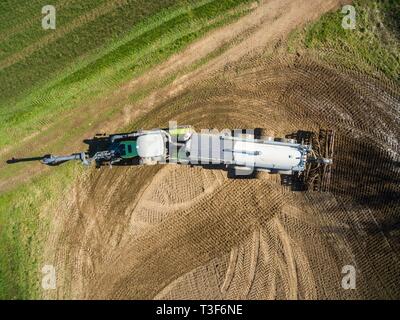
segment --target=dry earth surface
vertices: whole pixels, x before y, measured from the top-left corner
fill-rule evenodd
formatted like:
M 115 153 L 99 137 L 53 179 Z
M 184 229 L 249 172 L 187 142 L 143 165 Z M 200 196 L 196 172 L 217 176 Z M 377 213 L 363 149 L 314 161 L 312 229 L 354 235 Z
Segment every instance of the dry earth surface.
M 338 6 L 341 1 L 272 1 L 264 1 L 256 11 L 233 25 L 214 32 L 156 69 L 124 86 L 98 108 L 102 109 L 163 73 L 167 74 L 195 61 L 228 41 L 235 41 L 231 48 L 199 69 L 180 78 L 171 85 L 157 91 L 138 104 L 126 107 L 123 117 L 102 126 L 112 131 L 148 111 L 141 123 L 148 128 L 165 125 L 171 120 L 201 128 L 249 128 L 262 127 L 279 137 L 300 130 L 315 131 L 322 127 L 334 129 L 337 134 L 331 191 L 326 193 L 294 192 L 282 185 L 279 176 L 264 174 L 253 180 L 230 180 L 223 171 L 174 165 L 166 166 L 118 168 L 87 171 L 61 201 L 48 209 L 46 214 L 53 216 L 44 261 L 56 266 L 58 275 L 57 290 L 45 292 L 45 298 L 200 299 L 247 299 L 400 298 L 398 282 L 400 273 L 399 180 L 400 92 L 396 84 L 323 62 L 316 56 L 284 53 L 279 47 L 280 41 L 293 29 Z M 357 270 L 357 290 L 341 289 L 342 269 L 343 265 L 354 265 Z

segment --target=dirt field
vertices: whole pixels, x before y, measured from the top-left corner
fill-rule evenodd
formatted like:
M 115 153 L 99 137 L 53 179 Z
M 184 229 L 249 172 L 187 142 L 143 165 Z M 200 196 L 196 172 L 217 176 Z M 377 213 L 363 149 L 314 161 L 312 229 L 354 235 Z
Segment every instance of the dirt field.
M 318 64 L 308 57 L 270 61 L 257 60 L 242 64 L 238 75 L 234 66 L 219 77 L 202 83 L 167 102 L 153 113 L 156 117 L 153 124 L 172 119 L 202 127 L 247 127 L 263 125 L 278 135 L 289 133 L 297 129 L 312 130 L 328 126 L 338 132 L 332 193 L 296 193 L 282 187 L 277 176 L 266 175 L 254 181 L 229 181 L 224 172 L 180 166 L 145 168 L 118 168 L 89 173 L 66 200 L 57 225 L 60 230 L 54 233 L 52 252 L 60 270 L 65 270 L 64 283 L 58 290 L 58 297 L 159 298 L 354 298 L 399 297 L 397 282 L 400 270 L 399 257 L 398 203 L 399 195 L 398 145 L 400 97 L 391 86 L 349 72 Z M 358 272 L 357 291 L 341 290 L 341 267 L 347 264 L 355 265 Z
M 281 54 L 278 44 L 272 54 L 247 55 L 249 49 L 267 45 L 271 48 L 292 28 L 336 6 L 340 1 L 314 1 L 312 15 L 305 16 L 310 1 L 295 2 L 305 10 L 294 11 L 294 1 L 269 1 L 271 6 L 279 3 L 293 9 L 285 11 L 273 24 L 279 33 L 259 38 L 270 23 L 260 23 L 247 39 L 201 69 L 151 97 L 154 108 L 140 123 L 147 128 L 164 126 L 171 120 L 201 128 L 264 128 L 279 137 L 300 130 L 335 129 L 337 134 L 331 193 L 295 192 L 281 185 L 280 176 L 264 174 L 254 180 L 229 180 L 223 171 L 177 166 L 136 167 L 95 170 L 86 173 L 60 203 L 48 210 L 54 217 L 44 261 L 56 266 L 58 274 L 57 291 L 47 291 L 45 298 L 202 299 L 346 299 L 399 298 L 400 252 L 399 204 L 400 194 L 399 146 L 400 128 L 400 90 L 395 84 L 321 62 L 317 56 Z M 344 265 L 354 265 L 357 271 L 357 290 L 341 289 L 342 269 Z

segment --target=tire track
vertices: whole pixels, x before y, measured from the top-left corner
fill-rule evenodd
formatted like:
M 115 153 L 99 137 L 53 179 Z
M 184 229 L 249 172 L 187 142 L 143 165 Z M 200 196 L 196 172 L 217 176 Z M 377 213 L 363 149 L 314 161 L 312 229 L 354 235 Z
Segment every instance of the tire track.
M 227 272 L 226 270 L 225 278 L 220 290 L 224 297 L 227 293 L 232 281 L 234 276 L 238 258 L 238 251 L 239 253 L 238 247 L 234 247 L 231 251 L 230 256 L 228 267 Z
M 288 280 L 288 290 L 289 290 L 287 298 L 291 300 L 297 299 L 298 295 L 298 279 L 296 267 L 296 263 L 290 242 L 292 241 L 289 236 L 286 232 L 278 218 L 275 218 L 275 224 L 277 228 L 279 238 L 283 245 L 284 255 L 287 264 Z

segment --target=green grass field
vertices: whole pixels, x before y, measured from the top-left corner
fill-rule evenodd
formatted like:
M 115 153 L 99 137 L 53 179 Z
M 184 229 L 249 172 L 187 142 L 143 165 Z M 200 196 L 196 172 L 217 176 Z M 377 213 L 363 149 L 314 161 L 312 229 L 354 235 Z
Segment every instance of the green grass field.
M 126 12 L 135 11 L 131 8 L 124 8 L 120 17 L 111 14 L 100 17 L 92 22 L 78 28 L 59 39 L 45 46 L 22 61 L 0 71 L 0 84 L 4 91 L 0 104 L 0 148 L 9 145 L 53 122 L 61 113 L 83 105 L 86 101 L 105 95 L 123 82 L 138 75 L 177 52 L 208 31 L 231 21 L 248 12 L 247 6 L 236 9 L 242 4 L 253 2 L 248 0 L 232 0 L 226 1 L 204 0 L 202 1 L 184 1 L 185 5 L 176 6 L 158 11 L 157 15 L 141 21 L 142 15 L 135 18 L 139 21 L 134 25 L 134 17 L 125 17 Z M 122 38 L 118 36 L 122 24 L 125 28 L 131 24 L 132 26 Z M 141 6 L 141 1 L 132 1 L 144 11 L 147 5 Z M 160 1 L 154 10 L 158 10 L 161 3 L 168 4 L 172 1 Z M 113 34 L 109 34 L 113 28 L 117 29 Z
M 20 146 L 18 141 L 57 121 L 62 114 L 72 110 L 84 110 L 86 103 L 105 97 L 123 83 L 144 73 L 153 66 L 162 62 L 211 30 L 235 20 L 250 11 L 251 0 L 167 0 L 153 1 L 133 0 L 121 1 L 91 0 L 84 3 L 77 0 L 61 0 L 52 2 L 57 11 L 57 29 L 44 31 L 41 27 L 41 9 L 43 1 L 20 1 L 16 6 L 12 1 L 3 1 L 0 6 L 0 85 L 2 92 L 0 99 L 0 148 Z M 45 208 L 63 195 L 81 170 L 78 166 L 72 164 L 38 177 L 29 182 L 0 195 L 0 299 L 18 299 L 41 298 L 40 271 L 43 240 L 48 231 L 49 221 Z M 128 98 L 133 101 L 142 99 L 152 89 L 172 81 L 176 75 L 159 81 L 150 88 L 144 88 Z M 68 132 L 55 142 L 58 146 L 66 143 L 85 128 L 76 128 L 75 132 Z M 101 121 L 123 106 L 117 105 L 95 121 Z M 10 167 L 1 179 L 12 176 L 17 167 Z M 197 63 L 190 68 L 195 68 L 201 64 Z
M 43 30 L 41 26 L 41 9 L 43 1 L 26 2 L 21 8 L 25 20 L 32 20 L 38 23 L 28 23 L 26 28 L 2 40 L 2 52 L 0 59 L 2 65 L 24 49 L 34 45 L 36 50 L 22 59 L 15 59 L 13 64 L 1 70 L 0 83 L 3 89 L 2 101 L 10 99 L 14 101 L 18 99 L 20 95 L 30 90 L 34 84 L 47 82 L 48 78 L 64 68 L 75 62 L 75 59 L 91 53 L 129 31 L 131 27 L 151 14 L 169 6 L 179 3 L 179 0 L 145 1 L 129 1 L 125 4 L 120 1 L 91 0 L 85 2 L 73 0 L 63 0 L 54 2 L 57 12 L 57 30 Z M 1 32 L 5 32 L 10 29 L 8 19 L 2 19 Z M 3 9 L 5 13 L 13 14 L 13 6 L 7 10 Z M 53 37 L 50 41 L 47 37 Z
M 72 165 L 68 165 L 53 173 L 45 175 L 35 179 L 29 184 L 24 185 L 15 190 L 0 195 L 0 299 L 31 299 L 40 298 L 41 268 L 42 244 L 49 229 L 49 219 L 43 209 L 68 190 L 74 177 L 82 172 L 82 168 Z
M 327 14 L 318 21 L 308 26 L 304 29 L 293 32 L 289 39 L 289 52 L 300 50 L 315 51 L 319 56 L 330 62 L 342 64 L 346 67 L 356 69 L 369 74 L 378 76 L 382 74 L 395 81 L 400 83 L 400 49 L 398 43 L 400 36 L 400 24 L 398 18 L 400 14 L 400 2 L 395 0 L 356 0 L 353 4 L 356 10 L 357 26 L 355 30 L 346 30 L 342 28 L 341 23 L 344 15 L 339 11 Z

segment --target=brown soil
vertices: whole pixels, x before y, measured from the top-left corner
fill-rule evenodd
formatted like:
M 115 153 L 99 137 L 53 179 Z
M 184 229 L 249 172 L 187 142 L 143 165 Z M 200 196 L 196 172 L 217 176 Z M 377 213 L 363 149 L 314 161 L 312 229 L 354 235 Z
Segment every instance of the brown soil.
M 356 72 L 320 62 L 318 57 L 281 55 L 277 52 L 273 59 L 262 55 L 232 63 L 210 78 L 202 80 L 161 104 L 142 121 L 147 127 L 157 127 L 173 119 L 182 124 L 191 124 L 199 128 L 248 128 L 263 127 L 279 136 L 299 130 L 317 130 L 321 127 L 336 129 L 337 140 L 331 193 L 293 192 L 281 185 L 279 176 L 265 174 L 254 180 L 229 180 L 224 172 L 183 166 L 116 168 L 90 172 L 77 183 L 73 192 L 65 198 L 54 224 L 46 261 L 55 263 L 59 272 L 58 289 L 47 298 L 93 298 L 168 299 L 188 298 L 211 299 L 300 299 L 399 298 L 400 251 L 399 206 L 400 192 L 399 149 L 400 93 L 395 84 L 366 76 Z M 357 268 L 357 290 L 341 289 L 342 267 L 349 264 Z

